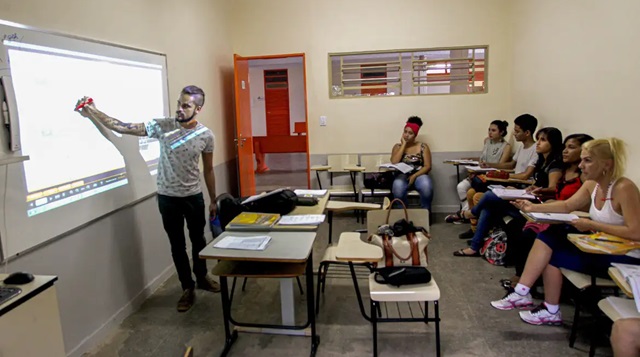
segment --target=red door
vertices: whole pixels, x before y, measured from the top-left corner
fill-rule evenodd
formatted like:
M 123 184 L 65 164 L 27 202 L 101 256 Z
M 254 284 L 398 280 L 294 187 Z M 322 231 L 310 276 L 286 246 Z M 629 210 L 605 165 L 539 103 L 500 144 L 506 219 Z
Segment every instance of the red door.
M 266 124 L 267 137 L 276 136 L 291 136 L 290 125 L 289 97 L 288 84 L 288 74 L 287 69 L 279 69 L 275 70 L 264 70 L 265 96 Z

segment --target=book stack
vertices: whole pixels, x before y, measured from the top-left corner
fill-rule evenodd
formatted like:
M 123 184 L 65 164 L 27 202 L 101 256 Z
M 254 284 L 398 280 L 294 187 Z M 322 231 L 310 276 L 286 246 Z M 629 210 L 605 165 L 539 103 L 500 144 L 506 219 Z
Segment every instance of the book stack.
M 229 228 L 248 229 L 268 229 L 272 227 L 277 222 L 280 217 L 281 216 L 278 214 L 262 213 L 246 212 L 242 212 L 231 221 L 229 223 L 227 227 Z
M 559 224 L 568 223 L 572 221 L 576 220 L 580 218 L 580 216 L 574 213 L 551 213 L 531 212 L 527 212 L 519 211 L 528 221 L 536 223 L 555 224 Z

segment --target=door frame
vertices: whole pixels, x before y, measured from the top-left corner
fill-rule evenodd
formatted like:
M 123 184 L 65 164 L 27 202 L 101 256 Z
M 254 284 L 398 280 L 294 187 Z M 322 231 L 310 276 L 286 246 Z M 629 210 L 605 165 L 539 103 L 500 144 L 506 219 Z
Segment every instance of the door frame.
M 287 54 L 264 55 L 256 56 L 242 56 L 243 59 L 250 60 L 285 59 L 283 58 L 299 57 L 302 59 L 303 71 L 304 98 L 305 106 L 305 123 L 307 128 L 307 132 L 305 136 L 306 147 L 307 165 L 307 187 L 310 188 L 311 181 L 310 170 L 310 151 L 309 142 L 308 107 L 308 100 L 306 66 L 306 57 L 305 53 L 291 53 Z M 254 174 L 255 177 L 255 171 Z

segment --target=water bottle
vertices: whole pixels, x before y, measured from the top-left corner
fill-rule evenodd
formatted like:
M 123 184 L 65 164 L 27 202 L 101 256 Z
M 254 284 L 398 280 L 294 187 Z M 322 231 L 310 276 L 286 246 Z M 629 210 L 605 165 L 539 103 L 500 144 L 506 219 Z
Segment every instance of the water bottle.
M 218 215 L 216 215 L 210 217 L 210 227 L 212 234 L 213 238 L 215 238 L 219 236 L 223 231 Z

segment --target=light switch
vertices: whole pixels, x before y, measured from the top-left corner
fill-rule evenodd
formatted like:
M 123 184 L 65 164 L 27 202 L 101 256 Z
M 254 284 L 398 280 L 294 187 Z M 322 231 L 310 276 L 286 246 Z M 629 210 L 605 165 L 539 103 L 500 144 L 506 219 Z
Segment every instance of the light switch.
M 327 117 L 325 116 L 320 116 L 320 126 L 326 126 L 327 124 Z

